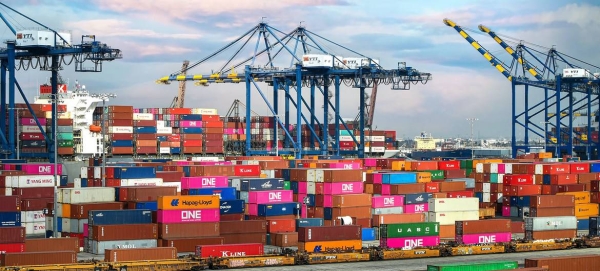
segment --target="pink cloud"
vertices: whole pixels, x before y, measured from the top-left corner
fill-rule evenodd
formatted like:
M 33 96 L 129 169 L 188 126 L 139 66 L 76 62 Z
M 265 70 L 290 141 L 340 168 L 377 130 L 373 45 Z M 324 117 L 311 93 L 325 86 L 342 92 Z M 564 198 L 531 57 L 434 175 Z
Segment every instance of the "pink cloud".
M 148 29 L 141 29 L 133 28 L 130 22 L 116 19 L 101 19 L 97 20 L 86 20 L 69 22 L 64 25 L 68 28 L 95 34 L 104 37 L 134 37 L 157 38 L 182 39 L 198 39 L 202 37 L 202 35 L 197 33 L 161 33 Z

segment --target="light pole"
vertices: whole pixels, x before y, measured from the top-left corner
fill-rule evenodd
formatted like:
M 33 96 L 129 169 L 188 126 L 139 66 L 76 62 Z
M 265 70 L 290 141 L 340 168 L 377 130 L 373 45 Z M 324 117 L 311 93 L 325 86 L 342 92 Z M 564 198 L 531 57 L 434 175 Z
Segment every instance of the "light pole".
M 53 220 L 53 235 L 55 238 L 59 238 L 58 231 L 58 218 L 57 213 L 58 201 L 58 187 L 60 182 L 58 172 L 58 140 L 57 123 L 58 115 L 59 93 L 51 95 L 53 110 L 56 114 L 52 117 L 53 126 L 52 124 L 53 129 L 52 133 L 54 134 L 52 138 L 54 142 L 53 146 L 54 152 L 54 197 Z
M 110 98 L 115 98 L 117 94 L 107 93 L 104 93 L 100 94 L 90 94 L 90 97 L 102 99 L 102 116 L 101 120 L 102 152 L 102 187 L 106 187 L 106 139 L 105 124 L 106 116 L 105 118 L 106 111 L 105 102 Z
M 472 147 L 474 144 L 473 139 L 474 141 L 473 136 L 474 126 L 474 122 L 480 120 L 476 118 L 467 118 L 466 120 L 470 122 L 471 131 L 470 138 L 471 143 Z
M 18 161 L 20 158 L 20 135 L 16 137 L 16 153 L 17 157 L 16 158 Z M 24 110 L 28 110 L 28 108 L 9 108 L 17 111 L 17 124 L 20 125 L 20 119 L 21 119 L 20 115 L 20 111 Z

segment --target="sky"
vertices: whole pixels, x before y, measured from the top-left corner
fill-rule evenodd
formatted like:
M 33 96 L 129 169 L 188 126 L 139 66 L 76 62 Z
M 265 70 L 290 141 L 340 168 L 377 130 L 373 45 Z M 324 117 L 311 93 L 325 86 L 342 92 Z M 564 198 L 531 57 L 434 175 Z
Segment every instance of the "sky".
M 402 61 L 414 69 L 432 74 L 433 80 L 423 84 L 411 85 L 411 90 L 393 90 L 387 85 L 379 85 L 374 120 L 375 130 L 397 130 L 398 138 L 411 138 L 424 131 L 436 137 L 470 137 L 471 125 L 467 118 L 478 118 L 473 124 L 474 138 L 509 138 L 511 131 L 511 84 L 453 29 L 442 23 L 447 17 L 466 29 L 469 34 L 500 60 L 510 65 L 512 58 L 489 36 L 477 30 L 478 24 L 483 24 L 502 36 L 511 46 L 520 41 L 543 53 L 553 46 L 560 52 L 586 62 L 600 66 L 597 39 L 600 34 L 600 3 L 594 1 L 534 0 L 511 5 L 501 1 L 481 0 L 428 1 L 400 0 L 365 1 L 355 0 L 252 0 L 242 1 L 192 0 L 171 1 L 125 0 L 75 0 L 65 1 L 43 0 L 10 0 L 2 2 L 55 30 L 71 31 L 73 43 L 78 45 L 82 34 L 95 34 L 97 40 L 123 51 L 123 59 L 104 63 L 101 73 L 75 73 L 75 65 L 65 66 L 60 75 L 72 84 L 77 79 L 91 92 L 117 94 L 109 104 L 132 105 L 137 108 L 168 107 L 178 90 L 178 84 L 162 85 L 154 82 L 159 78 L 179 71 L 183 59 L 196 63 L 230 43 L 262 22 L 277 30 L 280 37 L 301 25 L 311 32 L 359 53 L 379 60 L 384 68 L 393 69 Z M 185 102 L 185 107 L 202 108 L 215 108 L 224 116 L 235 99 L 245 100 L 245 84 L 217 84 L 202 88 L 188 81 Z M 17 78 L 30 101 L 37 92 L 39 84 L 47 82 L 50 72 L 30 70 L 17 72 Z M 233 47 L 190 70 L 188 74 L 209 74 L 220 69 L 242 44 L 238 43 Z M 342 87 L 340 114 L 343 118 L 353 118 L 358 114 L 359 93 L 357 89 Z M 34 27 L 34 23 L 1 6 L 0 11 L 17 30 Z M 262 115 L 272 115 L 257 89 L 252 87 L 252 109 Z M 357 55 L 320 38 L 318 43 L 332 54 L 348 57 Z M 235 60 L 249 57 L 257 43 L 254 35 Z M 282 52 L 276 63 L 282 67 L 290 67 L 291 55 Z M 259 87 L 267 99 L 273 99 L 272 89 L 260 82 Z M 14 38 L 8 27 L 1 26 L 0 36 L 3 40 Z M 530 100 L 538 102 L 544 90 L 532 89 Z M 519 94 L 517 105 L 523 107 L 523 95 Z M 266 64 L 265 58 L 257 60 L 256 65 Z M 317 104 L 322 105 L 324 99 L 319 95 Z M 321 105 L 314 112 L 322 116 Z

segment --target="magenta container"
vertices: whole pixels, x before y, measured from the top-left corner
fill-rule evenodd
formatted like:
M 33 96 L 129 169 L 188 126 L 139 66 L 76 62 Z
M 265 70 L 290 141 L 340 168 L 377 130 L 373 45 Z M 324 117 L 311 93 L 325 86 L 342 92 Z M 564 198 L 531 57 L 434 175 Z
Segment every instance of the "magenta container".
M 84 237 L 88 237 L 89 235 L 89 230 L 88 225 L 89 224 L 85 223 L 83 225 L 83 235 Z
M 298 182 L 298 194 L 314 194 L 316 190 L 316 183 L 304 182 Z M 309 192 L 309 186 L 313 186 L 315 187 L 314 191 L 312 188 Z M 322 188 L 322 185 L 321 186 Z M 312 193 L 309 193 L 310 192 Z
M 321 207 L 333 207 L 333 195 L 323 195 L 323 206 Z
M 157 210 L 157 223 L 182 223 L 205 222 L 218 222 L 220 219 L 220 209 L 203 209 L 199 210 Z
M 505 217 L 510 217 L 511 215 L 511 207 L 509 206 L 502 206 L 502 216 Z
M 35 122 L 34 118 L 21 118 L 20 123 L 23 126 L 37 126 L 36 122 Z M 41 126 L 45 126 L 47 122 L 45 118 L 38 118 L 38 120 Z
M 258 204 L 248 204 L 248 209 L 247 207 L 248 215 L 252 215 L 257 216 L 258 214 Z
M 205 176 L 201 177 L 181 177 L 181 188 L 184 189 L 213 188 L 219 188 L 228 187 L 228 178 L 225 176 Z
M 286 203 L 293 202 L 293 190 L 273 190 L 271 191 L 252 191 L 248 193 L 248 204 L 260 204 L 281 203 Z
M 380 241 L 380 246 L 383 248 L 410 248 L 421 247 L 438 246 L 440 242 L 439 236 L 429 236 L 425 237 L 416 237 L 394 238 L 382 238 Z
M 373 173 L 373 183 L 376 184 L 382 184 L 382 178 L 383 174 L 381 173 Z
M 193 162 L 189 161 L 176 161 L 178 167 L 179 166 L 193 165 Z
M 187 128 L 193 127 L 197 127 L 201 128 L 202 126 L 202 121 L 192 121 L 186 120 L 188 121 L 180 121 L 179 123 L 180 127 Z
M 377 159 L 375 158 L 365 158 L 364 161 L 364 166 L 367 167 L 376 167 L 377 163 Z
M 394 207 L 398 207 L 403 206 L 404 200 L 404 196 L 400 195 L 394 195 L 386 196 L 388 195 L 384 196 L 376 196 L 372 197 L 372 208 L 381 208 Z
M 55 174 L 55 166 L 54 164 L 46 163 L 40 163 L 38 164 L 21 164 L 20 166 L 22 171 L 28 174 L 37 175 L 51 175 Z M 60 164 L 59 163 L 57 167 L 58 171 L 58 175 L 62 175 L 62 165 Z
M 301 218 L 308 218 L 308 206 L 304 204 L 302 204 L 301 207 Z
M 503 163 L 499 163 L 498 166 L 498 174 L 505 174 L 506 170 L 506 165 Z
M 454 240 L 459 244 L 478 244 L 497 243 L 510 242 L 512 235 L 509 231 L 506 233 L 491 233 L 477 234 L 457 235 Z
M 329 168 L 344 169 L 361 169 L 361 167 L 360 163 L 353 163 L 347 162 L 349 163 L 345 163 L 339 162 L 341 163 L 330 163 L 328 164 Z
M 339 183 L 323 183 L 323 191 L 315 191 L 319 194 L 330 195 L 353 194 L 361 194 L 364 190 L 364 186 L 363 182 L 341 182 Z
M 404 206 L 404 212 L 407 213 L 411 214 L 414 213 L 423 213 L 428 211 L 428 203 L 422 203 L 418 204 L 408 204 Z
M 382 188 L 381 195 L 391 195 L 391 185 L 389 184 L 382 184 Z
M 217 161 L 219 162 L 211 161 L 203 161 L 201 162 L 196 162 L 197 165 L 212 166 L 217 166 L 232 165 L 232 162 L 230 161 Z

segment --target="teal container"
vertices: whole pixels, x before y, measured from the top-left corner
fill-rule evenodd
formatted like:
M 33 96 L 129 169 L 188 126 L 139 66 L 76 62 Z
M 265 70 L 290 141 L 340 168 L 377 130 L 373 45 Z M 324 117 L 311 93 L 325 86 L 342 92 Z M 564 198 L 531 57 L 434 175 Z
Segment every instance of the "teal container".
M 72 142 L 73 138 L 73 133 L 57 133 L 57 140 L 61 141 L 62 140 L 71 140 Z
M 497 173 L 490 173 L 490 183 L 502 183 L 502 182 L 499 178 Z
M 459 263 L 455 263 L 432 265 L 427 265 L 427 271 L 482 271 L 505 270 L 510 270 L 518 268 L 518 262 L 514 261 L 492 261 L 488 262 L 481 262 Z
M 341 136 L 350 136 L 351 134 L 351 132 L 346 130 L 341 130 L 340 133 Z

